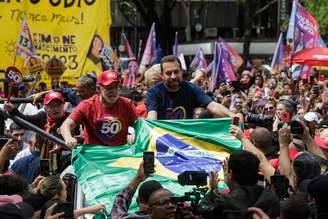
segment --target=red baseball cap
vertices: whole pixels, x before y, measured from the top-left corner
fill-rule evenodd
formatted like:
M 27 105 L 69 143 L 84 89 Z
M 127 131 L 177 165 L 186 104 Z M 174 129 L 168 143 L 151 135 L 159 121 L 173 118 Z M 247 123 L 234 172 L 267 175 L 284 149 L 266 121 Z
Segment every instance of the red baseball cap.
M 118 73 L 114 70 L 108 70 L 106 71 L 105 71 L 99 74 L 97 78 L 97 84 L 107 86 L 115 82 L 119 82 L 120 81 Z
M 64 103 L 64 101 L 65 103 L 64 98 L 61 93 L 57 92 L 49 92 L 51 93 L 47 93 L 44 99 L 44 105 L 48 105 L 51 101 L 55 100 L 59 100 Z

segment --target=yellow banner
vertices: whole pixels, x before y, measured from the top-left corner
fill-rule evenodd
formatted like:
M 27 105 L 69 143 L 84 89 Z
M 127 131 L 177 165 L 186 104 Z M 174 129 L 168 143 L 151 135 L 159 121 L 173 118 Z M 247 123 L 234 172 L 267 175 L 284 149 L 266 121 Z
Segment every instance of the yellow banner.
M 75 84 L 76 79 L 87 71 L 94 70 L 98 72 L 102 69 L 99 60 L 99 48 L 109 44 L 109 30 L 111 22 L 110 11 L 110 4 L 108 0 L 10 0 L 8 1 L 0 1 L 0 25 L 1 29 L 0 40 L 0 69 L 5 69 L 9 66 L 16 65 L 22 72 L 26 71 L 23 67 L 24 59 L 16 55 L 16 46 L 21 26 L 24 16 L 27 18 L 27 22 L 31 32 L 31 36 L 35 47 L 37 55 L 41 57 L 44 62 L 55 56 L 64 62 L 66 69 L 60 81 L 66 81 L 71 84 Z M 49 86 L 50 80 L 47 74 L 43 71 L 41 81 L 46 82 Z

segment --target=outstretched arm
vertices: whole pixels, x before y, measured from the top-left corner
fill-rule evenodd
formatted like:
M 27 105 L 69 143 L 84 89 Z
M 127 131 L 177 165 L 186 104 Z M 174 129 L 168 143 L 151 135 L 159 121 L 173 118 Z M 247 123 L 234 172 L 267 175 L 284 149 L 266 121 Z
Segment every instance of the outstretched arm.
M 207 105 L 207 109 L 213 114 L 219 117 L 234 117 L 235 115 L 235 114 L 227 109 L 224 105 L 217 103 L 213 101 L 211 102 Z
M 64 139 L 66 145 L 72 148 L 75 148 L 77 144 L 77 142 L 76 138 L 72 137 L 71 130 L 75 128 L 78 125 L 75 122 L 75 121 L 68 117 L 64 122 L 60 128 L 60 132 Z

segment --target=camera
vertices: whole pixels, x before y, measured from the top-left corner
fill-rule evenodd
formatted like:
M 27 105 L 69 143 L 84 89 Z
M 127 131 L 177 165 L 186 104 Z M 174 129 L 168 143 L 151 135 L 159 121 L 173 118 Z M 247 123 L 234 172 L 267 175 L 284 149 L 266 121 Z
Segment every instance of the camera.
M 208 174 L 204 171 L 186 171 L 178 175 L 178 180 L 179 184 L 184 186 L 185 185 L 193 185 L 200 186 L 207 185 L 207 178 Z
M 202 197 L 204 197 L 208 189 L 207 187 L 201 188 L 200 186 L 208 185 L 207 184 L 207 178 L 208 174 L 204 171 L 186 171 L 178 175 L 178 181 L 180 185 L 194 185 L 195 187 L 193 188 L 191 192 L 186 192 L 183 196 L 171 197 L 170 199 L 171 203 L 173 203 L 177 206 L 176 217 L 177 218 L 183 218 L 183 213 L 186 211 L 190 211 L 194 213 L 192 214 L 199 215 L 198 208 L 198 204 Z M 189 202 L 191 204 L 187 207 L 185 206 L 185 202 Z
M 60 202 L 55 208 L 55 213 L 59 213 L 64 212 L 63 218 L 66 219 L 68 219 L 73 218 L 74 214 L 74 205 L 72 203 L 68 202 Z
M 288 122 L 280 122 L 278 125 L 278 130 L 282 128 L 285 125 L 283 124 L 288 124 L 286 125 L 290 126 L 290 130 L 291 134 L 295 135 L 302 136 L 304 131 L 304 128 L 300 122 L 296 120 L 291 120 Z
M 273 119 L 272 117 L 256 114 L 249 112 L 245 112 L 244 115 L 245 120 L 247 123 L 251 123 L 256 125 L 257 126 L 268 128 L 271 128 L 273 123 Z

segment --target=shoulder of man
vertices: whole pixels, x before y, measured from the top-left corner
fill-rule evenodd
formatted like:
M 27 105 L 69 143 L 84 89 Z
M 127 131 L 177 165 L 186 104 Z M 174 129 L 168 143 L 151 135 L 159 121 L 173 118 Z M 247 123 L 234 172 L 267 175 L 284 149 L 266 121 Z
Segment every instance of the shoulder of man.
M 149 87 L 148 93 L 151 92 L 156 92 L 165 91 L 166 90 L 164 85 L 163 82 L 161 82 L 155 85 L 150 88 Z

